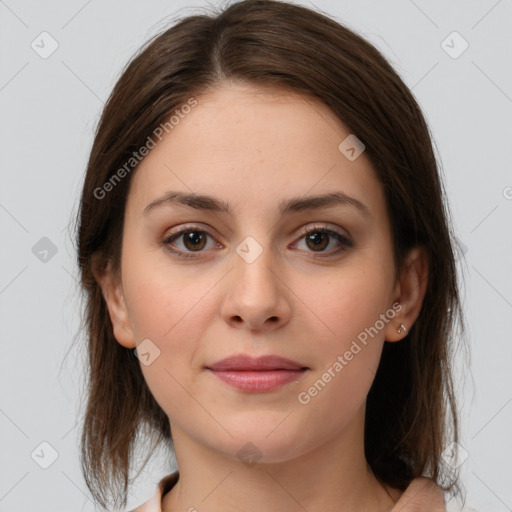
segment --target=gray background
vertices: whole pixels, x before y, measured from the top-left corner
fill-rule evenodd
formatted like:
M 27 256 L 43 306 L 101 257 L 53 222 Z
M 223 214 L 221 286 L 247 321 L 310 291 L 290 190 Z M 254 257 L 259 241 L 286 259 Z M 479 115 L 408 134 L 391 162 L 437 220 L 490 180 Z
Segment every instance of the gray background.
M 0 371 L 0 511 L 93 511 L 78 463 L 78 433 L 83 410 L 79 401 L 83 362 L 77 350 L 68 351 L 80 321 L 75 260 L 68 225 L 75 210 L 94 129 L 104 103 L 124 65 L 140 45 L 178 15 L 185 16 L 208 3 L 154 0 L 146 2 L 62 0 L 44 1 L 0 0 L 0 127 L 1 155 L 0 217 L 2 240 L 0 275 L 1 346 Z M 387 2 L 318 0 L 313 4 L 367 38 L 388 57 L 422 106 L 436 142 L 461 250 L 460 267 L 467 281 L 463 294 L 470 333 L 471 375 L 466 381 L 456 378 L 462 416 L 462 446 L 468 458 L 460 465 L 467 496 L 466 510 L 501 512 L 512 510 L 511 432 L 512 416 L 511 356 L 512 276 L 510 271 L 512 202 L 512 152 L 510 120 L 512 113 L 512 4 L 511 0 L 461 1 L 392 0 Z M 174 468 L 163 450 L 133 487 L 129 505 L 134 507 L 151 496 L 156 482 Z M 52 39 L 59 43 L 56 51 L 45 59 L 39 55 L 51 49 Z M 470 46 L 460 55 L 464 42 L 451 32 L 457 31 Z M 457 374 L 467 374 L 461 362 Z M 52 36 L 39 36 L 44 30 Z

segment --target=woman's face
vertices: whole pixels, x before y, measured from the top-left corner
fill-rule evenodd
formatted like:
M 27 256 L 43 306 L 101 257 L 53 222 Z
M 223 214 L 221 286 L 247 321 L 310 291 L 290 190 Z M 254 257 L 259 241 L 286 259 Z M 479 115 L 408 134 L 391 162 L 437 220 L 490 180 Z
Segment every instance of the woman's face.
M 140 164 L 133 177 L 127 202 L 122 246 L 121 281 L 116 297 L 108 300 L 117 340 L 126 347 L 138 347 L 142 370 L 152 394 L 169 417 L 173 434 L 184 436 L 208 448 L 234 457 L 247 442 L 254 445 L 266 462 L 284 461 L 301 455 L 346 432 L 362 432 L 365 399 L 374 378 L 385 339 L 394 341 L 403 337 L 395 332 L 404 318 L 399 312 L 400 284 L 394 280 L 390 225 L 383 192 L 366 154 L 352 139 L 344 140 L 351 134 L 324 104 L 305 97 L 239 85 L 224 85 L 196 99 L 198 104 L 187 111 Z M 272 354 L 294 361 L 307 370 L 297 371 L 215 373 L 207 368 L 227 357 L 244 354 L 254 358 Z M 164 199 L 170 192 L 212 198 L 192 201 Z M 353 199 L 308 202 L 309 198 L 335 194 Z M 221 376 L 248 382 L 243 389 L 227 382 Z

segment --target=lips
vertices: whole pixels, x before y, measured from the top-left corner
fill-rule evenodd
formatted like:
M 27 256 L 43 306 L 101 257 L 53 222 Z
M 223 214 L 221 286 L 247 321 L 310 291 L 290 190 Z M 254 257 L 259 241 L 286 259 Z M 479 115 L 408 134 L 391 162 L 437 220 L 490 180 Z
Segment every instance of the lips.
M 275 355 L 268 355 L 255 358 L 242 354 L 229 357 L 208 366 L 206 368 L 216 371 L 259 371 L 282 370 L 297 370 L 308 369 L 304 365 L 288 359 Z
M 309 369 L 299 363 L 279 356 L 269 355 L 255 358 L 245 355 L 236 355 L 217 362 L 205 368 L 216 377 L 228 385 L 242 391 L 256 393 L 260 393 L 274 391 L 288 383 L 297 382 L 305 372 Z

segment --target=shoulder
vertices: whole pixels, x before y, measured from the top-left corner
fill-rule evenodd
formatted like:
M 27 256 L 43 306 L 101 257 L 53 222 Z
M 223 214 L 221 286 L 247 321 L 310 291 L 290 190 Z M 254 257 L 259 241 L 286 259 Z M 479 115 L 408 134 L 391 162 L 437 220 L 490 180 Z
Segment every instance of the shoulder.
M 178 470 L 173 473 L 162 478 L 158 484 L 154 494 L 150 499 L 135 509 L 128 512 L 162 512 L 162 498 L 164 494 L 171 490 L 178 480 L 179 476 Z
M 418 477 L 412 481 L 403 493 L 393 508 L 391 512 L 423 512 L 427 510 L 430 512 L 446 512 L 446 508 L 443 490 L 432 479 L 425 477 Z

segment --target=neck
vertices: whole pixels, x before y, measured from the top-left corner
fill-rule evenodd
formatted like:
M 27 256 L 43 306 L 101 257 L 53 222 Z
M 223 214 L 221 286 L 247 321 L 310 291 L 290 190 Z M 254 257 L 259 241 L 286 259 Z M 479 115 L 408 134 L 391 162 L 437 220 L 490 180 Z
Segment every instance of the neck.
M 321 510 L 325 512 L 380 512 L 389 511 L 398 499 L 400 492 L 393 489 L 385 489 L 374 476 L 365 459 L 363 438 L 358 434 L 364 431 L 361 424 L 364 419 L 363 415 L 347 426 L 342 435 L 335 436 L 324 442 L 314 450 L 289 460 L 269 463 L 258 462 L 253 465 L 246 465 L 238 459 L 198 443 L 174 425 L 172 430 L 180 477 L 178 483 L 163 499 L 163 512 L 174 512 L 180 510 L 207 510 L 211 512 L 259 512 L 263 510 Z

